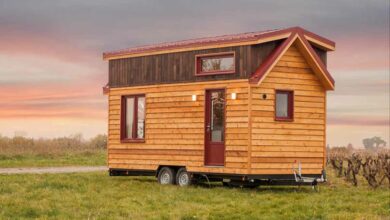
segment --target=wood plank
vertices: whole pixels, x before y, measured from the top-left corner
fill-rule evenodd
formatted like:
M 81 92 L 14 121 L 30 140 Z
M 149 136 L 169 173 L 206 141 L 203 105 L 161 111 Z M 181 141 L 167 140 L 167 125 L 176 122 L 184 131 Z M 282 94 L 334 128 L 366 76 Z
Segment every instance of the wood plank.
M 306 60 L 301 56 L 290 56 L 286 54 L 280 58 L 280 61 L 286 61 L 301 62 L 306 62 Z
M 132 163 L 133 161 L 142 160 L 153 160 L 159 162 L 157 161 L 163 160 L 168 161 L 166 160 L 179 161 L 188 161 L 199 162 L 203 162 L 204 158 L 202 155 L 197 156 L 193 155 L 169 155 L 165 154 L 161 155 L 156 154 L 152 155 L 151 154 L 147 155 L 143 155 L 139 154 L 138 155 L 120 154 L 114 154 L 110 153 L 108 157 L 108 160 L 112 162 L 119 161 L 125 161 L 129 163 Z
M 193 134 L 179 134 L 175 133 L 167 134 L 151 134 L 147 132 L 145 132 L 146 136 L 146 139 L 151 140 L 156 139 L 154 140 L 164 139 L 168 139 L 172 140 L 172 142 L 177 139 L 202 139 L 204 138 L 204 134 L 203 133 Z
M 272 122 L 274 123 L 253 123 L 253 128 L 260 128 L 283 129 L 294 129 L 313 130 L 319 130 L 323 131 L 325 128 L 325 126 L 323 125 L 304 124 L 291 123 L 276 123 Z
M 252 148 L 252 152 L 323 152 L 323 148 L 321 147 L 305 147 L 287 146 L 253 146 Z
M 301 68 L 305 68 L 309 69 L 311 67 L 305 62 L 288 61 L 279 60 L 276 64 L 275 66 L 288 67 Z
M 271 71 L 269 75 L 269 76 L 278 78 L 293 79 L 299 79 L 314 80 L 318 80 L 318 78 L 313 74 L 299 73 L 283 72 Z
M 289 141 L 277 140 L 252 140 L 252 145 L 265 146 L 291 146 L 310 147 L 322 147 L 324 143 L 324 141 L 307 141 L 293 140 Z
M 135 164 L 117 163 L 108 163 L 108 167 L 111 168 L 126 169 L 135 170 L 139 169 L 140 170 L 157 170 L 158 166 L 159 165 L 149 165 L 141 164 L 143 165 Z
M 148 124 L 166 124 L 168 123 L 173 124 L 180 124 L 197 123 L 204 123 L 204 118 L 146 118 Z
M 325 155 L 321 152 L 263 152 L 253 151 L 252 154 L 252 156 L 263 157 L 306 157 L 315 158 L 313 157 L 323 158 L 323 155 Z
M 313 124 L 322 125 L 325 123 L 324 119 L 314 119 L 298 118 L 294 118 L 294 125 L 295 123 L 302 124 Z M 252 118 L 252 122 L 263 123 L 263 122 L 272 123 L 283 123 L 292 124 L 289 122 L 279 121 L 275 121 L 275 119 L 270 117 L 257 117 L 257 116 Z
M 262 84 L 261 84 L 263 88 L 277 89 L 286 90 L 299 90 L 310 91 L 319 92 L 323 92 L 324 90 L 322 87 L 309 85 L 304 85 L 290 84 L 272 83 L 263 82 Z
M 296 169 L 297 165 L 296 164 L 284 163 L 254 163 L 256 164 L 252 164 L 252 168 L 257 169 L 291 169 L 291 170 L 295 167 Z M 302 169 L 322 169 L 323 166 L 322 163 L 302 163 L 301 165 Z
M 269 76 L 263 80 L 263 83 L 275 83 L 284 84 L 305 85 L 309 85 L 318 87 L 322 87 L 322 85 L 318 80 L 300 79 L 290 79 L 279 77 L 275 77 Z
M 146 116 L 147 119 L 154 119 L 171 118 L 203 118 L 204 116 L 204 112 L 165 112 L 163 113 L 147 113 Z
M 140 143 L 122 143 L 118 142 L 112 143 L 109 144 L 109 149 L 119 149 L 117 150 L 124 149 L 145 150 L 180 150 L 184 151 L 189 150 L 204 150 L 204 145 L 197 144 L 171 144 L 173 143 L 167 144 L 160 144 Z M 242 150 L 241 148 L 239 149 L 233 149 L 236 150 Z
M 251 160 L 255 163 L 292 163 L 296 164 L 298 161 L 302 163 L 322 163 L 322 158 L 312 158 L 300 157 L 302 158 L 294 157 L 289 158 L 287 157 L 252 157 Z
M 135 160 L 117 159 L 109 159 L 109 164 L 123 164 L 142 165 L 165 165 L 167 164 L 177 166 L 202 166 L 204 163 L 200 161 L 188 161 L 183 160 L 179 161 L 167 159 L 168 160 Z
M 261 135 L 253 135 L 252 140 L 276 140 L 295 141 L 322 141 L 324 140 L 323 136 L 313 136 L 305 135 L 287 134 L 288 135 L 282 134 L 263 134 Z
M 303 68 L 287 67 L 276 66 L 274 67 L 273 67 L 272 71 L 278 72 L 293 73 L 312 74 L 314 74 L 312 70 L 311 69 Z
M 109 148 L 108 151 L 109 154 L 114 154 L 133 155 L 184 155 L 199 156 L 203 156 L 203 149 L 201 150 L 184 150 L 186 151 L 181 150 L 163 149 L 117 149 L 113 149 Z
M 257 174 L 261 175 L 262 174 L 267 175 L 265 174 L 270 175 L 285 174 L 292 175 L 292 171 L 291 168 L 279 169 L 263 169 L 265 168 L 258 169 L 252 168 L 251 171 L 252 173 L 250 174 Z M 302 174 L 316 174 L 320 175 L 322 171 L 322 167 L 321 169 L 310 169 L 306 168 L 308 169 L 302 169 Z
M 279 134 L 288 135 L 308 135 L 312 136 L 314 135 L 323 137 L 323 131 L 321 130 L 310 130 L 300 129 L 302 130 L 296 129 L 290 129 L 286 128 L 282 129 L 271 129 L 263 128 L 261 129 L 252 129 L 253 134 L 273 134 L 275 135 Z
M 203 127 L 201 128 L 192 128 L 182 129 L 184 128 L 176 129 L 168 129 L 152 128 L 148 128 L 145 133 L 150 134 L 204 134 L 204 130 Z

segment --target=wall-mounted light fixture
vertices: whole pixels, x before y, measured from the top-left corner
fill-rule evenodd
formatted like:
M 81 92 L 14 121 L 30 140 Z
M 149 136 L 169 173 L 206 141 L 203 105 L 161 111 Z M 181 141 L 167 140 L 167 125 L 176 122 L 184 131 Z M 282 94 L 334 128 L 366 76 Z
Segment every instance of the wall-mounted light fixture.
M 237 94 L 235 93 L 231 93 L 231 99 L 235 100 L 237 98 Z
M 196 101 L 197 99 L 197 95 L 192 95 L 192 101 Z

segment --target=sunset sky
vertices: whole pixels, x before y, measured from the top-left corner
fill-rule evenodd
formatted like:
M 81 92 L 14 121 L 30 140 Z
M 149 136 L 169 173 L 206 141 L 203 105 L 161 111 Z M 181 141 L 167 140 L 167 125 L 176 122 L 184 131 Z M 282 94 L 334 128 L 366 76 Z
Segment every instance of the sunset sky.
M 114 1 L 100 0 L 82 1 L 71 0 L 63 1 L 41 0 L 32 1 L 0 0 L 0 134 L 12 137 L 16 133 L 34 137 L 50 137 L 65 136 L 76 133 L 83 133 L 86 138 L 102 133 L 107 133 L 107 97 L 102 95 L 102 86 L 106 85 L 108 65 L 102 58 L 102 52 L 140 45 L 200 37 L 300 26 L 336 42 L 336 51 L 328 54 L 328 68 L 336 81 L 336 91 L 328 93 L 328 114 L 327 141 L 331 146 L 351 143 L 355 146 L 361 146 L 361 140 L 367 137 L 380 136 L 389 142 L 389 92 L 390 85 L 389 0 L 316 1 L 188 1 L 184 0 L 170 1 Z

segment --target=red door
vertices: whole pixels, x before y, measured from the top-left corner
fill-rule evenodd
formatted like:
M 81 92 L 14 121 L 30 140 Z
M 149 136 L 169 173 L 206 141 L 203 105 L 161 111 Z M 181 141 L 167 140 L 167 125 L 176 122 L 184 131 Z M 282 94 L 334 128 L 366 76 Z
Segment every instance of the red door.
M 206 90 L 205 117 L 205 165 L 218 166 L 223 166 L 225 159 L 225 90 L 217 89 L 219 90 Z

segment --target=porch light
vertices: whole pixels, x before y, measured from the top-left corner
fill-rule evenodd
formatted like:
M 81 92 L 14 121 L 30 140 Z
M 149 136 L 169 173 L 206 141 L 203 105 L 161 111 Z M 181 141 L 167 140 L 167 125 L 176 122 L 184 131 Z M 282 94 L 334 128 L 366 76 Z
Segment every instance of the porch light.
M 192 101 L 196 101 L 197 99 L 197 95 L 192 95 Z
M 235 93 L 231 93 L 231 99 L 235 100 L 237 98 L 237 94 Z

